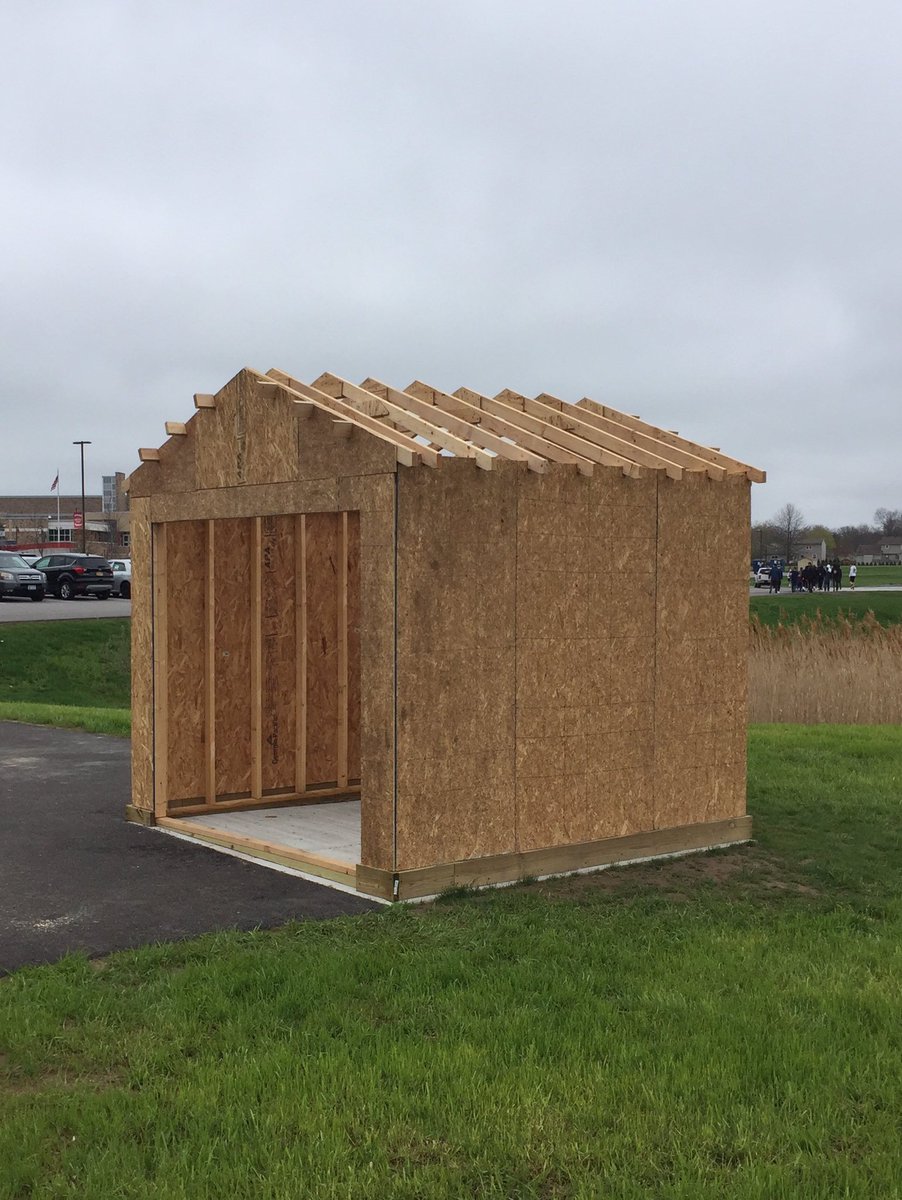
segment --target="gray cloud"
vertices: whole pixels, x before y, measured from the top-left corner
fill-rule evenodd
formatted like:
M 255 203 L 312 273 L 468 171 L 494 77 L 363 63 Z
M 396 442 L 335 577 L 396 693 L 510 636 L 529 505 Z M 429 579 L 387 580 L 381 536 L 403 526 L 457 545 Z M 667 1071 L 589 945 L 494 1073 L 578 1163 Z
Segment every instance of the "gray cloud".
M 0 213 L 3 231 L 1 398 L 5 452 L 0 493 L 45 490 L 59 464 L 65 487 L 75 484 L 74 437 L 90 437 L 89 468 L 97 474 L 135 466 L 137 446 L 161 442 L 163 419 L 189 415 L 193 390 L 215 390 L 242 365 L 278 365 L 309 378 L 328 368 L 356 379 L 372 373 L 402 386 L 418 375 L 440 386 L 595 396 L 768 468 L 770 483 L 755 490 L 755 515 L 766 516 L 791 499 L 811 518 L 835 524 L 867 519 L 878 505 L 901 505 L 898 425 L 902 272 L 899 78 L 902 10 L 885 0 L 857 9 L 827 0 L 735 6 L 696 0 L 677 5 L 496 2 L 158 3 L 49 2 L 6 8 L 0 18 L 6 61 L 0 137 Z

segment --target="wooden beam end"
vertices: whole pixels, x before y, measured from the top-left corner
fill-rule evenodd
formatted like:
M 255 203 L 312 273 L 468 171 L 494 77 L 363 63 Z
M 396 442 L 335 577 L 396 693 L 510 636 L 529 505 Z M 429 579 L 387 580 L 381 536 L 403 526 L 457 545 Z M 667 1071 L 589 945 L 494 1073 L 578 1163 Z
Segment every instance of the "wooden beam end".
M 185 423 L 176 421 L 165 421 L 165 431 L 168 436 L 186 436 L 187 432 L 187 428 Z
M 193 396 L 195 408 L 199 409 L 214 409 L 216 405 L 215 400 L 215 396 L 211 394 L 205 394 L 197 393 Z
M 140 448 L 138 452 L 140 462 L 160 462 L 160 452 L 158 448 Z

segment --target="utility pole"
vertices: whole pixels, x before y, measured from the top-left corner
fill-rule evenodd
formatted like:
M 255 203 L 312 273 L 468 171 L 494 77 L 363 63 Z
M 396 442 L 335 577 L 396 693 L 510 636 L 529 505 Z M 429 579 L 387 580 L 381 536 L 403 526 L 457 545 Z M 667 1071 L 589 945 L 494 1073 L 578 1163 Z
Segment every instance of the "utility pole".
M 81 469 L 81 495 L 82 535 L 81 539 L 82 545 L 82 553 L 86 553 L 86 537 L 87 533 L 85 503 L 84 449 L 84 446 L 92 444 L 90 440 L 80 440 L 72 443 L 80 446 Z

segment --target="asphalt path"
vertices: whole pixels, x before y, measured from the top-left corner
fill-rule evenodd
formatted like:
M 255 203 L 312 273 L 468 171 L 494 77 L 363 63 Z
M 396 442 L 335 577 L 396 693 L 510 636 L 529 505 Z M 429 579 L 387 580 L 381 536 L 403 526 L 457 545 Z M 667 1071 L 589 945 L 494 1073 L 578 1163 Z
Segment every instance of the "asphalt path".
M 821 596 L 841 594 L 845 596 L 863 593 L 873 593 L 902 592 L 902 585 L 877 585 L 869 587 L 858 587 L 851 589 L 847 585 L 842 588 L 840 593 L 832 592 L 822 592 L 815 590 L 812 594 L 802 590 L 793 593 L 784 576 L 783 586 L 778 594 L 782 596 L 803 595 L 814 595 Z M 769 595 L 768 589 L 763 587 L 759 588 L 750 587 L 750 595 Z
M 47 596 L 42 602 L 36 603 L 26 598 L 7 598 L 0 602 L 0 623 L 119 617 L 131 616 L 131 601 L 113 597 L 106 600 L 99 600 L 95 597 L 80 597 L 67 601 Z
M 364 912 L 379 907 L 364 899 L 210 850 L 124 820 L 124 807 L 129 797 L 130 743 L 123 739 L 0 721 L 0 975 L 27 965 L 50 963 L 75 950 L 96 956 L 149 943 L 168 942 L 216 930 L 273 928 L 292 920 L 322 919 Z

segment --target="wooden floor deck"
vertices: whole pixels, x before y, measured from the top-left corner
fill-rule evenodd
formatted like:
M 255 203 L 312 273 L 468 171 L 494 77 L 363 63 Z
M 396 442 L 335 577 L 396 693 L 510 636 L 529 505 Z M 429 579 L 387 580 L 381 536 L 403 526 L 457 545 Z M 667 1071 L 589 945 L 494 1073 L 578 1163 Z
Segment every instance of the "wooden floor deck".
M 158 825 L 171 831 L 274 863 L 354 887 L 361 849 L 360 800 L 346 800 L 319 804 L 283 805 L 246 811 L 232 811 L 177 818 L 159 818 Z

